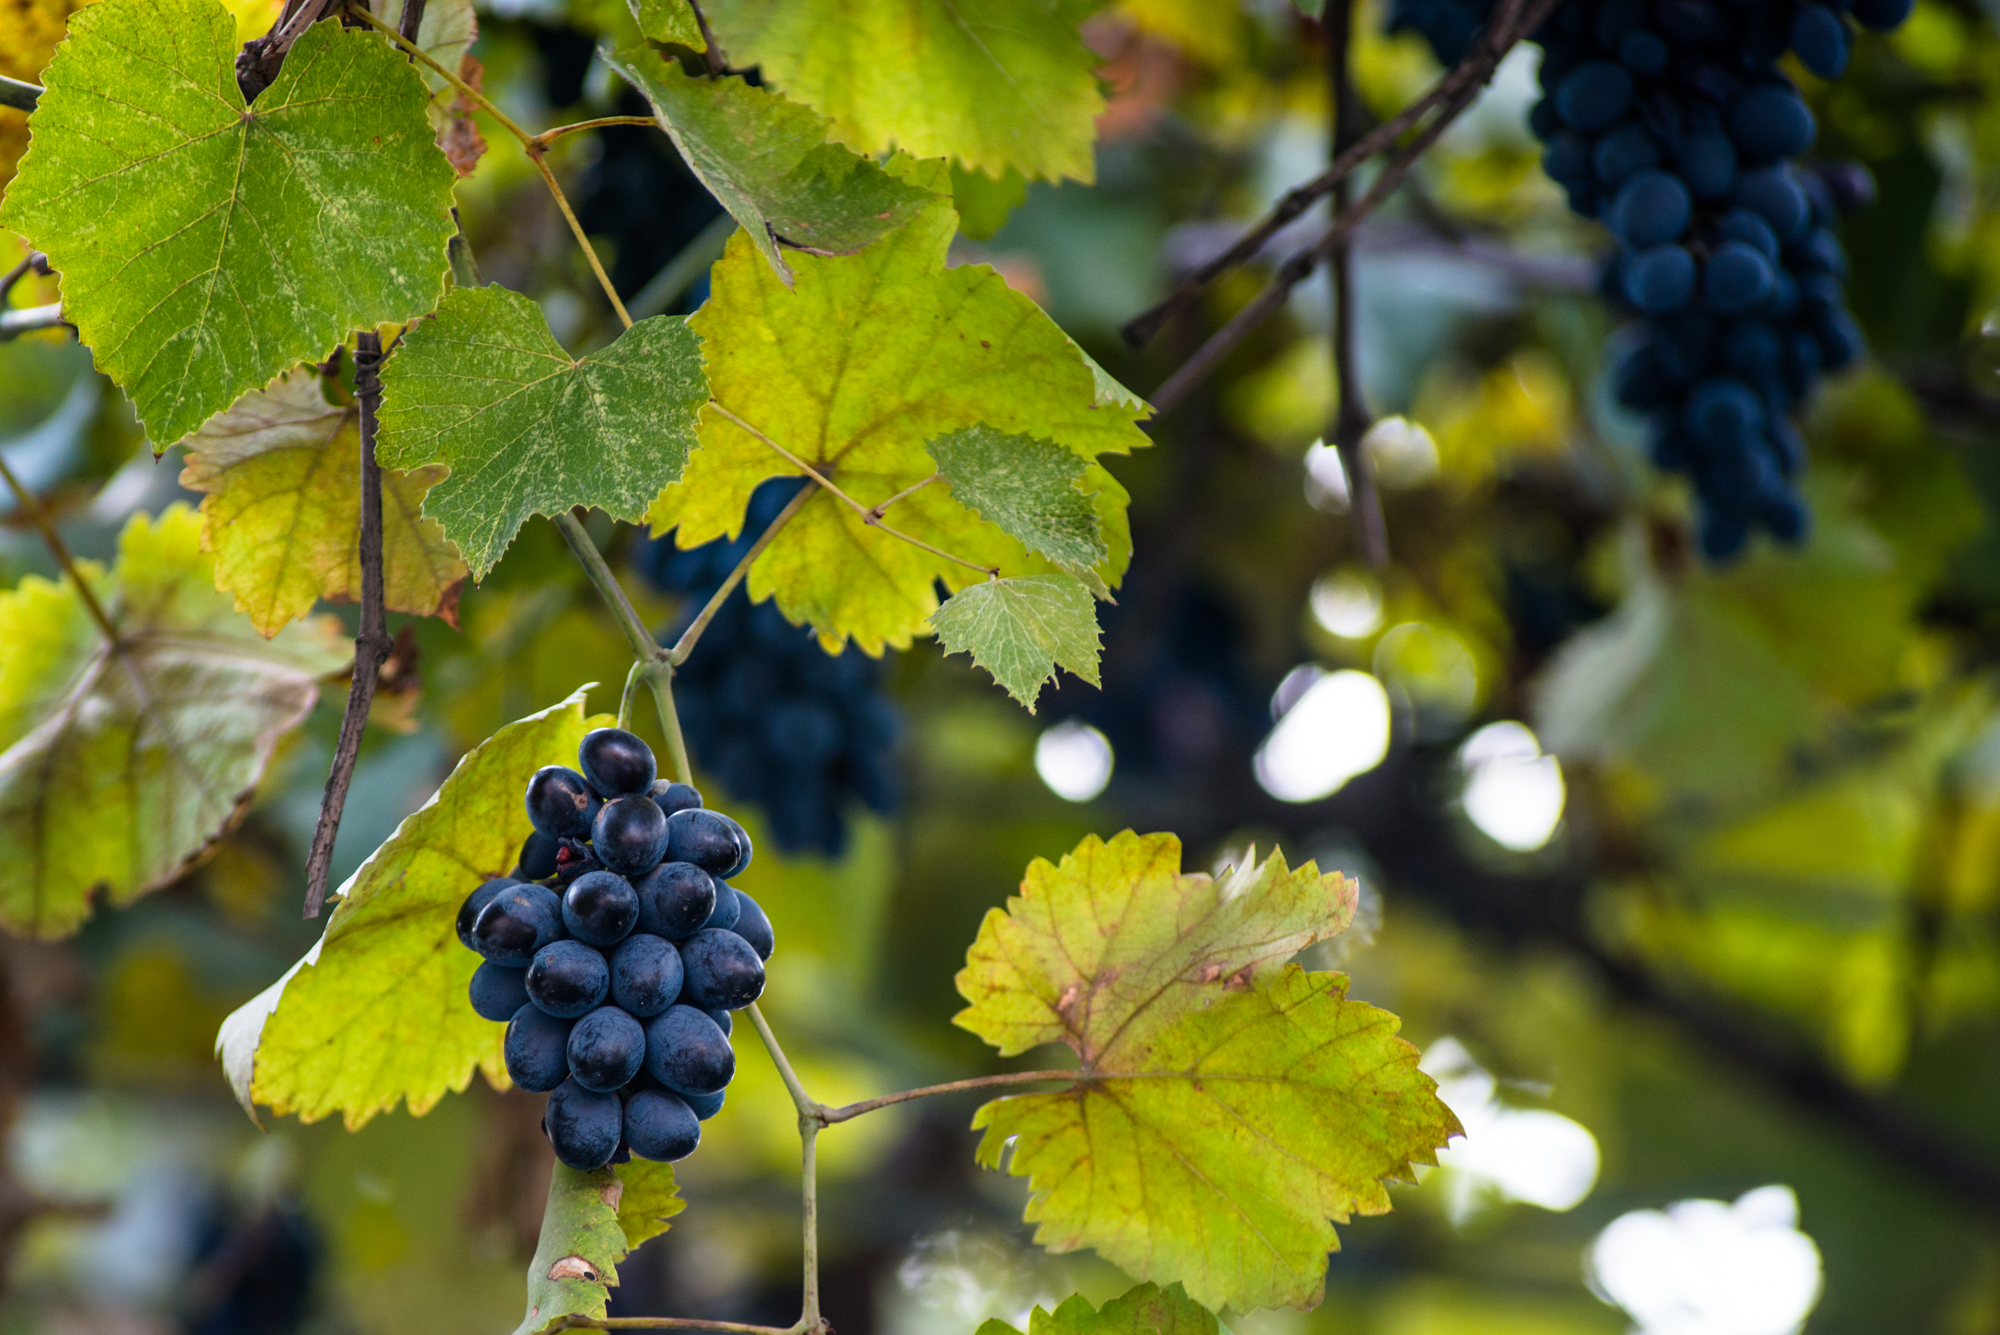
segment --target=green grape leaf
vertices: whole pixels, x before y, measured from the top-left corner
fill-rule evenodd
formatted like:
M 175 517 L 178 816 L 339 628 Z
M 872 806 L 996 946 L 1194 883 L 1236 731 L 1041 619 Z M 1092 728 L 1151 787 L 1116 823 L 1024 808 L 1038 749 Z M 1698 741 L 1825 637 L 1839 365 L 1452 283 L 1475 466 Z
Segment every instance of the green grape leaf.
M 694 415 L 707 396 L 697 341 L 681 317 L 653 317 L 625 330 L 610 346 L 578 360 L 563 351 L 533 300 L 501 287 L 453 288 L 432 319 L 414 326 L 385 367 L 377 457 L 384 465 L 410 470 L 442 462 L 451 472 L 425 499 L 424 512 L 457 544 L 477 577 L 485 576 L 532 514 L 555 515 L 576 506 L 596 506 L 616 518 L 637 522 L 661 488 L 678 479 L 694 442 Z
M 1041 688 L 1062 666 L 1095 686 L 1099 684 L 1098 657 L 1100 651 L 1094 601 L 1088 588 L 1067 574 L 998 579 L 972 584 L 953 594 L 929 619 L 946 654 L 967 653 L 1032 714 Z
M 707 47 L 698 21 L 686 0 L 627 0 L 633 16 L 643 36 L 657 42 L 683 45 L 697 52 L 706 51 Z
M 603 1319 L 607 1314 L 609 1288 L 618 1284 L 616 1267 L 642 1239 L 631 1238 L 625 1223 L 628 1194 L 644 1194 L 652 1210 L 671 1198 L 674 1188 L 671 1166 L 634 1160 L 623 1166 L 582 1172 L 557 1163 L 554 1167 L 538 1245 L 527 1272 L 527 1311 L 514 1335 L 538 1335 L 573 1318 Z M 675 1213 L 686 1204 L 674 1198 L 669 1213 Z
M 1347 979 L 1286 962 L 1299 948 L 1344 929 L 1353 912 L 1355 886 L 1310 864 L 1293 872 L 1276 852 L 1260 866 L 1252 856 L 1221 880 L 1181 872 L 1178 840 L 1126 832 L 1106 844 L 1092 836 L 1056 866 L 1037 860 L 1007 910 L 990 912 L 956 982 L 971 1006 L 954 1020 L 1010 1055 L 1050 1041 L 1071 1046 L 1082 1066 L 1069 1090 L 994 1100 L 975 1115 L 981 1163 L 1029 1178 L 1036 1241 L 1056 1252 L 1088 1246 L 1142 1280 L 1181 1280 L 1194 1300 L 1212 1308 L 1315 1305 L 1323 1290 L 1327 1252 L 1339 1245 L 1332 1223 L 1390 1208 L 1384 1179 L 1405 1178 L 1462 1128 L 1440 1099 L 1393 1015 L 1345 998 Z
M 301 368 L 243 397 L 183 442 L 187 452 L 180 485 L 204 494 L 202 546 L 215 554 L 217 587 L 234 594 L 236 606 L 266 636 L 308 612 L 316 600 L 356 602 L 362 587 L 358 543 L 360 512 L 358 408 L 328 402 L 319 375 Z M 458 592 L 468 570 L 438 524 L 420 515 L 424 495 L 445 473 L 439 466 L 408 472 L 382 471 L 384 593 L 389 610 L 442 617 L 455 627 Z
M 1219 1324 L 1214 1314 L 1189 1298 L 1182 1284 L 1174 1283 L 1164 1289 L 1147 1282 L 1095 1309 L 1083 1295 L 1074 1295 L 1061 1303 L 1052 1313 L 1037 1305 L 1030 1313 L 1026 1335 L 1219 1335 Z M 975 1335 L 1022 1335 L 1017 1329 L 996 1318 L 982 1324 Z
M 298 38 L 274 83 L 247 110 L 234 77 L 236 19 L 216 0 L 104 0 L 78 12 L 46 73 L 30 149 L 0 208 L 0 223 L 25 235 L 61 274 L 64 311 L 104 372 L 127 392 L 152 440 L 170 443 L 296 364 L 323 359 L 351 330 L 412 318 L 433 308 L 445 289 L 454 171 L 433 144 L 429 90 L 413 66 L 380 35 L 322 21 Z
M 690 78 L 676 62 L 636 42 L 622 47 L 608 62 L 644 95 L 688 166 L 744 229 L 765 258 L 788 283 L 792 276 L 780 246 L 826 255 L 853 253 L 906 224 L 934 194 L 891 176 L 873 162 L 826 141 L 828 121 L 811 110 L 736 78 Z
M 1093 503 L 1078 487 L 1087 465 L 1071 451 L 1032 436 L 1007 434 L 982 425 L 951 433 L 928 442 L 927 449 L 957 500 L 1030 548 L 1073 570 L 1089 570 L 1106 556 Z
M 531 828 L 522 797 L 530 775 L 545 764 L 573 764 L 587 722 L 582 688 L 564 702 L 503 728 L 463 757 L 434 796 L 395 831 L 338 890 L 336 907 L 322 939 L 279 980 L 226 1019 L 216 1048 L 239 1100 L 252 1114 L 257 1103 L 310 1123 L 338 1111 L 351 1130 L 406 1100 L 413 1115 L 427 1112 L 448 1092 L 463 1091 L 477 1068 L 499 1089 L 508 1085 L 502 1057 L 503 1024 L 482 1019 L 471 1009 L 467 989 L 480 960 L 456 937 L 455 914 L 468 893 L 485 880 L 508 872 Z
M 678 1195 L 674 1171 L 671 1164 L 635 1158 L 615 1169 L 623 1189 L 618 1208 L 618 1222 L 629 1249 L 635 1249 L 643 1242 L 668 1230 L 670 1219 L 686 1208 L 686 1201 Z
M 307 622 L 267 642 L 214 590 L 213 561 L 200 551 L 200 521 L 192 510 L 176 504 L 155 520 L 136 515 L 120 535 L 118 560 L 108 574 L 85 562 L 85 578 L 121 635 L 119 651 L 106 645 L 74 585 L 30 577 L 0 602 L 0 815 L 0 927 L 46 939 L 70 934 L 88 917 L 94 892 L 121 906 L 176 879 L 207 852 L 243 810 L 282 736 L 307 716 L 317 699 L 317 679 L 347 665 L 352 649 L 330 618 Z
M 1134 422 L 1148 410 L 1107 377 L 1032 303 L 983 265 L 944 266 L 954 220 L 949 204 L 939 200 L 905 228 L 851 257 L 791 256 L 797 280 L 788 288 L 740 233 L 712 272 L 712 300 L 692 318 L 716 402 L 803 460 L 864 504 L 879 504 L 935 474 L 925 442 L 975 424 L 1049 438 L 1086 460 L 1148 443 Z M 938 605 L 935 582 L 961 588 L 982 574 L 882 533 L 832 496 L 810 499 L 752 566 L 748 580 L 753 601 L 773 597 L 788 619 L 809 622 L 830 647 L 849 637 L 870 653 L 908 645 Z M 768 477 L 800 475 L 800 468 L 711 406 L 700 416 L 700 443 L 679 483 L 666 489 L 648 514 L 657 534 L 673 527 L 683 548 L 739 531 L 751 492 Z M 1006 575 L 1044 574 L 1058 568 L 966 510 L 943 488 L 930 486 L 897 502 L 887 517 L 898 530 Z M 1089 465 L 1082 485 L 1097 507 L 1111 553 L 1096 573 L 1115 584 L 1129 554 L 1123 491 L 1099 465 Z
M 862 153 L 877 154 L 897 147 L 919 158 L 948 157 L 997 177 L 1011 166 L 1029 178 L 1093 180 L 1094 121 L 1105 106 L 1093 73 L 1098 61 L 1078 33 L 1078 23 L 1093 6 L 1069 1 L 1029 4 L 1012 0 L 711 0 L 706 11 L 719 42 L 736 64 L 756 64 L 775 87 L 833 118 L 836 136 Z
M 427 0 L 419 24 L 416 43 L 423 51 L 446 69 L 459 72 L 463 57 L 469 53 L 478 35 L 477 15 L 472 0 Z M 400 28 L 406 0 L 371 0 L 370 8 L 384 23 Z M 451 84 L 440 74 L 426 66 L 417 65 L 418 70 L 437 99 L 446 102 L 457 95 Z M 433 105 L 433 125 L 437 124 L 443 108 Z

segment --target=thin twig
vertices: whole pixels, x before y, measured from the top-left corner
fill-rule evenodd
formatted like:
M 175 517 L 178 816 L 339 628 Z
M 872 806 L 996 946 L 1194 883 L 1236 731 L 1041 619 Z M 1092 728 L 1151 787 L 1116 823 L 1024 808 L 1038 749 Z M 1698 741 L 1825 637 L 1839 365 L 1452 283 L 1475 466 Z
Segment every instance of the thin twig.
M 575 214 L 564 192 L 546 162 L 542 151 L 536 147 L 529 147 L 527 154 L 541 176 L 584 254 L 600 286 L 624 328 L 630 329 L 634 323 Z
M 669 1329 L 726 1332 L 736 1335 L 797 1335 L 797 1328 L 781 1328 L 693 1318 L 655 1317 L 619 1317 L 595 1318 L 570 1315 L 548 1328 L 552 1331 L 571 1329 L 618 1330 L 623 1329 Z
M 382 32 L 403 49 L 413 58 L 431 69 L 462 95 L 484 110 L 525 147 L 532 145 L 535 136 L 517 123 L 479 90 L 425 52 L 413 42 L 368 10 L 365 5 L 356 3 L 349 6 L 348 12 L 368 25 Z
M 705 45 L 702 56 L 710 78 L 721 78 L 732 73 L 699 0 L 686 0 L 694 15 Z
M 1432 110 L 1456 100 L 1465 87 L 1483 85 L 1509 49 L 1524 35 L 1533 31 L 1552 4 L 1541 4 L 1535 21 L 1521 25 L 1503 44 L 1480 42 L 1421 97 L 1337 154 L 1326 172 L 1284 194 L 1268 215 L 1227 250 L 1190 274 L 1169 296 L 1123 325 L 1122 334 L 1131 346 L 1142 346 L 1221 275 L 1257 256 L 1271 238 L 1339 184 L 1362 163 L 1388 149 Z M 1511 22 L 1513 8 L 1503 6 L 1488 31 L 1497 34 L 1502 24 Z M 1444 114 L 1455 118 L 1462 106 Z
M 764 530 L 694 620 L 686 629 L 668 654 L 669 661 L 676 666 L 685 662 L 701 635 L 736 587 L 747 574 L 750 567 L 779 532 L 820 489 L 808 482 Z
M 1089 1078 L 1085 1073 L 1078 1070 L 1016 1072 L 992 1075 L 918 1088 L 834 1108 L 821 1107 L 819 1115 L 822 1122 L 831 1125 L 883 1108 L 918 1099 L 973 1090 L 1019 1084 L 1058 1081 L 1075 1084 Z
M 879 520 L 892 506 L 941 479 L 941 472 L 933 474 L 893 495 L 870 509 L 869 513 Z
M 771 448 L 852 509 L 867 525 L 937 556 L 994 578 L 999 577 L 998 569 L 969 560 L 889 526 L 869 507 L 845 492 L 807 462 L 711 397 L 707 404 L 722 416 Z
M 648 662 L 636 658 L 629 671 L 622 691 L 616 726 L 621 729 L 629 729 L 633 699 L 643 679 Z
M 69 323 L 64 317 L 61 302 L 31 307 L 6 309 L 0 312 L 0 342 L 8 341 L 28 332 L 64 327 Z
M 692 784 L 693 776 L 690 760 L 672 693 L 673 666 L 664 662 L 648 665 L 645 676 L 654 696 L 661 729 L 668 747 L 671 776 L 674 781 Z
M 0 302 L 6 301 L 19 281 L 31 272 L 46 276 L 50 271 L 46 255 L 39 251 L 30 251 L 0 279 Z
M 532 137 L 536 145 L 545 147 L 549 143 L 560 137 L 571 133 L 611 126 L 638 126 L 658 128 L 658 123 L 653 117 L 620 115 L 593 119 L 559 126 L 540 132 Z
M 24 112 L 33 112 L 43 91 L 40 85 L 0 75 L 0 106 L 5 106 Z
M 24 487 L 0 454 L 0 478 L 35 526 L 59 567 L 79 594 L 87 612 L 112 648 L 122 647 L 122 637 L 82 575 L 73 556 L 60 536 L 53 521 L 35 496 Z
M 1372 420 L 1364 402 L 1357 368 L 1353 249 L 1351 239 L 1344 236 L 1329 258 L 1334 303 L 1333 356 L 1338 402 L 1332 434 L 1348 483 L 1350 516 L 1358 546 L 1368 564 L 1378 570 L 1387 568 L 1389 557 L 1386 527 L 1371 463 L 1361 446 Z M 1331 109 L 1330 141 L 1336 161 L 1354 137 L 1356 109 L 1350 84 L 1350 54 L 1352 30 L 1352 0 L 1331 0 L 1324 17 Z M 1345 212 L 1350 201 L 1351 179 L 1344 174 L 1334 187 L 1331 201 L 1337 215 Z
M 799 1112 L 802 1117 L 818 1117 L 824 1110 L 807 1093 L 760 1010 L 754 1002 L 746 1009 Z
M 571 512 L 563 511 L 551 517 L 583 567 L 586 575 L 613 613 L 636 658 L 649 662 L 664 661 L 664 652 L 656 642 L 581 522 Z
M 402 12 L 399 16 L 398 30 L 400 36 L 413 43 L 417 41 L 427 6 L 427 0 L 404 0 Z
M 383 352 L 379 335 L 371 331 L 358 334 L 355 356 L 355 382 L 359 408 L 360 523 L 358 544 L 361 569 L 361 605 L 350 691 L 306 866 L 307 886 L 303 917 L 317 919 L 324 903 L 334 845 L 382 665 L 394 646 L 387 630 L 384 586 L 381 472 L 375 456 L 377 421 L 381 398 L 380 368 Z

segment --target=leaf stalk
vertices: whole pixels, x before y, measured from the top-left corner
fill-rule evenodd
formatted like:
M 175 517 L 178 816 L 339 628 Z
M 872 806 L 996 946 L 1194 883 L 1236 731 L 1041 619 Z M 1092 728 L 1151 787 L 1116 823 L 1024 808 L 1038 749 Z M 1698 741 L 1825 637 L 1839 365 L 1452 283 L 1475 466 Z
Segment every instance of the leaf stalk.
M 679 638 L 667 656 L 675 667 L 685 662 L 702 634 L 752 565 L 778 533 L 804 506 L 819 489 L 815 486 L 809 485 L 803 488 L 770 523 Z
M 51 518 L 34 495 L 24 487 L 5 460 L 4 456 L 0 456 L 0 475 L 17 504 L 33 523 L 61 570 L 78 592 L 88 614 L 113 650 L 122 652 L 123 643 L 121 635 L 81 573 L 73 556 L 62 539 Z

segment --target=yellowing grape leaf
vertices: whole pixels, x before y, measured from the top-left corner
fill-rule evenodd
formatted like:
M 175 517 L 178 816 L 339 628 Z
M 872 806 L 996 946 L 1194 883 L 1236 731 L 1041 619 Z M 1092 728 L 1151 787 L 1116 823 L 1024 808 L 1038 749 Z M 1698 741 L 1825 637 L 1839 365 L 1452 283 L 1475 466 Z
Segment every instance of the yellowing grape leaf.
M 1050 1041 L 1069 1045 L 1082 1065 L 1069 1090 L 994 1100 L 977 1112 L 981 1162 L 1029 1178 L 1037 1242 L 1057 1252 L 1089 1246 L 1139 1279 L 1183 1281 L 1193 1299 L 1210 1307 L 1312 1306 L 1322 1294 L 1327 1252 L 1339 1244 L 1332 1223 L 1390 1208 L 1384 1179 L 1405 1178 L 1461 1129 L 1389 1013 L 1347 999 L 1344 975 L 1308 972 L 1287 960 L 1300 948 L 1345 928 L 1355 906 L 1353 883 L 1309 865 L 1295 872 L 1276 854 L 1217 879 L 1179 872 L 1180 846 L 1172 836 L 1124 833 L 1106 844 L 1092 836 L 1056 866 L 1037 860 L 1005 912 L 990 912 L 956 982 L 971 1006 L 954 1020 L 1010 1055 Z
M 215 554 L 217 587 L 234 594 L 236 607 L 266 636 L 309 611 L 315 600 L 358 601 L 361 579 L 358 540 L 360 513 L 358 408 L 328 402 L 319 375 L 301 368 L 242 398 L 183 442 L 187 450 L 181 485 L 204 494 L 202 546 Z M 456 627 L 456 605 L 467 568 L 437 523 L 421 516 L 422 497 L 446 470 L 433 466 L 406 473 L 384 468 L 382 479 L 384 590 L 388 609 L 419 615 L 438 615 Z
M 640 42 L 621 47 L 609 63 L 644 95 L 691 170 L 746 231 L 765 258 L 788 282 L 792 276 L 780 246 L 828 255 L 853 253 L 908 222 L 934 194 L 891 176 L 874 162 L 827 142 L 827 119 L 775 93 L 730 77 L 716 79 L 688 77 L 677 63 Z
M 25 235 L 61 274 L 64 311 L 104 372 L 126 391 L 155 443 L 178 441 L 237 398 L 302 362 L 322 360 L 350 331 L 417 316 L 433 308 L 444 292 L 454 172 L 433 144 L 428 88 L 413 66 L 380 35 L 322 21 L 298 38 L 274 83 L 247 110 L 235 80 L 236 20 L 216 0 L 102 0 L 79 11 L 46 74 L 31 147 L 0 209 L 0 223 Z
M 712 0 L 704 9 L 723 49 L 735 65 L 759 65 L 766 81 L 834 119 L 836 137 L 869 155 L 897 148 L 922 158 L 948 157 L 997 177 L 1011 166 L 1030 178 L 1094 180 L 1094 122 L 1105 106 L 1092 71 L 1098 62 L 1078 33 L 1078 23 L 1096 6 L 1076 0 L 1024 4 L 1019 0 Z
M 683 45 L 697 52 L 706 51 L 706 46 L 698 21 L 686 0 L 628 0 L 629 7 L 642 34 L 653 41 Z
M 239 1101 L 252 1112 L 257 1103 L 310 1122 L 339 1111 L 351 1130 L 406 1100 L 413 1115 L 427 1112 L 448 1091 L 462 1091 L 479 1068 L 497 1088 L 507 1084 L 501 1050 L 505 1025 L 482 1019 L 471 1009 L 467 989 L 480 959 L 456 939 L 455 916 L 467 893 L 513 867 L 530 827 L 524 804 L 526 781 L 543 765 L 572 763 L 586 727 L 581 688 L 565 702 L 503 728 L 464 757 L 429 802 L 399 825 L 395 832 L 340 888 L 334 913 L 321 940 L 277 982 L 229 1016 L 218 1035 L 217 1049 Z
M 581 1172 L 556 1163 L 537 1247 L 527 1273 L 527 1311 L 515 1335 L 536 1335 L 573 1317 L 603 1319 L 607 1312 L 609 1288 L 619 1283 L 615 1265 L 646 1239 L 666 1230 L 665 1218 L 684 1210 L 686 1203 L 677 1196 L 672 1165 L 635 1159 L 617 1167 Z
M 175 505 L 156 521 L 138 515 L 126 526 L 110 573 L 86 563 L 86 579 L 121 635 L 119 651 L 107 646 L 74 586 L 30 577 L 0 600 L 0 826 L 0 925 L 27 936 L 67 936 L 89 915 L 94 891 L 120 906 L 177 878 L 205 853 L 241 813 L 282 735 L 298 724 L 317 701 L 317 678 L 342 669 L 352 650 L 330 618 L 307 622 L 267 642 L 214 589 L 213 562 L 200 551 L 200 522 L 192 510 Z
M 715 401 L 867 504 L 877 504 L 935 475 L 925 442 L 975 424 L 1048 438 L 1086 460 L 1148 443 L 1135 424 L 1147 408 L 1103 373 L 1041 310 L 983 265 L 944 266 L 954 215 L 941 200 L 905 228 L 851 257 L 791 256 L 797 280 L 788 288 L 740 233 L 712 274 L 712 299 L 692 318 Z M 937 606 L 936 581 L 960 588 L 983 574 L 886 535 L 829 495 L 810 499 L 750 569 L 750 595 L 759 601 L 775 595 L 786 617 L 810 623 L 829 647 L 850 636 L 869 653 L 908 645 Z M 750 494 L 767 477 L 800 475 L 799 467 L 711 406 L 700 415 L 700 441 L 679 484 L 666 488 L 648 515 L 656 533 L 675 527 L 683 548 L 739 531 Z M 966 510 L 941 486 L 910 494 L 887 512 L 893 527 L 1008 575 L 1046 574 L 1057 568 Z M 1089 463 L 1080 486 L 1096 506 L 1109 554 L 1096 573 L 1115 585 L 1129 555 L 1123 491 L 1099 465 Z
M 678 478 L 694 439 L 694 411 L 707 397 L 697 341 L 681 317 L 653 317 L 626 330 L 608 347 L 575 360 L 561 348 L 533 300 L 502 287 L 454 288 L 432 319 L 414 325 L 383 370 L 383 399 L 377 457 L 385 465 L 409 470 L 442 462 L 451 472 L 425 497 L 424 514 L 437 520 L 480 578 L 497 562 L 526 519 L 592 505 L 624 520 L 637 522 L 661 488 Z
M 996 579 L 972 584 L 956 592 L 929 619 L 946 654 L 967 653 L 1032 714 L 1041 688 L 1062 666 L 1094 686 L 1099 684 L 1099 642 L 1093 597 L 1081 582 L 1067 574 Z
M 1189 1298 L 1182 1284 L 1174 1283 L 1164 1289 L 1148 1282 L 1094 1309 L 1086 1297 L 1077 1294 L 1062 1302 L 1052 1313 L 1037 1305 L 1029 1314 L 1027 1335 L 1218 1335 L 1219 1325 L 1214 1314 Z M 1017 1329 L 996 1318 L 982 1324 L 975 1335 L 1022 1335 Z

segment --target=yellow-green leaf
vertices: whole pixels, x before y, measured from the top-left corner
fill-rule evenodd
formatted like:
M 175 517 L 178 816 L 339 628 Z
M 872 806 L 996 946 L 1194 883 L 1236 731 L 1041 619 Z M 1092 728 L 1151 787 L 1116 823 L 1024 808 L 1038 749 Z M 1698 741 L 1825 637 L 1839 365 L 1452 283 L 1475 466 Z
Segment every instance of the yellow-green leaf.
M 571 763 L 588 724 L 581 689 L 567 701 L 505 727 L 465 756 L 430 801 L 403 822 L 338 891 L 337 906 L 322 939 L 285 976 L 225 1020 L 216 1044 L 227 1074 L 246 1110 L 259 1103 L 310 1122 L 339 1111 L 351 1130 L 404 1101 L 420 1116 L 448 1092 L 463 1091 L 477 1068 L 498 1088 L 507 1084 L 501 1050 L 505 1025 L 482 1019 L 471 1009 L 467 989 L 479 959 L 456 939 L 455 916 L 467 893 L 511 868 L 530 829 L 523 798 L 527 780 L 543 765 Z
M 627 0 L 633 17 L 644 36 L 656 42 L 684 45 L 697 52 L 706 51 L 706 45 L 697 20 L 686 0 Z
M 120 906 L 177 878 L 225 832 L 255 789 L 281 736 L 302 720 L 318 698 L 317 678 L 342 669 L 352 650 L 330 618 L 310 621 L 267 641 L 214 590 L 214 562 L 200 551 L 200 522 L 193 511 L 177 504 L 154 521 L 140 514 L 125 527 L 111 572 L 85 562 L 85 576 L 119 632 L 120 648 L 114 651 L 99 632 L 74 585 L 30 577 L 0 600 L 0 910 L 0 927 L 41 938 L 68 935 L 88 916 L 94 891 Z
M 956 592 L 929 619 L 946 654 L 967 653 L 1032 714 L 1040 691 L 1060 665 L 1093 685 L 1099 685 L 1099 643 L 1094 600 L 1085 585 L 1069 575 L 1043 575 L 976 582 Z
M 640 1241 L 629 1236 L 625 1226 L 626 1196 L 636 1184 L 649 1201 L 658 1202 L 661 1185 L 669 1197 L 674 1190 L 671 1166 L 634 1160 L 619 1168 L 580 1172 L 558 1162 L 554 1167 L 537 1248 L 528 1268 L 526 1312 L 514 1335 L 536 1335 L 572 1317 L 599 1319 L 606 1317 L 609 1288 L 618 1284 L 616 1267 Z M 685 1204 L 675 1200 L 673 1213 Z
M 1094 180 L 1094 122 L 1104 106 L 1093 72 L 1098 60 L 1082 40 L 1077 26 L 1094 6 L 1071 0 L 1035 4 L 1015 0 L 711 0 L 705 11 L 732 63 L 759 65 L 767 81 L 832 118 L 839 138 L 865 154 L 901 149 L 918 157 L 948 157 L 996 177 L 1012 166 L 1029 178 Z
M 1057 866 L 1036 862 L 1006 912 L 990 912 L 957 983 L 972 1005 L 955 1020 L 1010 1055 L 1050 1041 L 1067 1044 L 1082 1062 L 1079 1078 L 1068 1091 L 993 1100 L 978 1111 L 981 1162 L 1029 1178 L 1037 1242 L 1057 1251 L 1090 1246 L 1140 1279 L 1183 1282 L 1193 1299 L 1210 1307 L 1311 1306 L 1321 1295 L 1328 1251 L 1339 1245 L 1332 1223 L 1390 1208 L 1384 1179 L 1405 1178 L 1460 1129 L 1389 1013 L 1347 999 L 1344 975 L 1308 972 L 1287 960 L 1303 946 L 1343 929 L 1353 913 L 1353 883 L 1308 864 L 1294 873 L 1277 854 L 1217 879 L 1180 873 L 1177 839 L 1124 833 L 1107 844 L 1092 837 Z
M 1189 1298 L 1183 1285 L 1174 1282 L 1164 1289 L 1150 1282 L 1137 1287 L 1095 1309 L 1083 1295 L 1072 1295 L 1051 1312 L 1039 1306 L 1030 1311 L 1027 1335 L 1218 1335 L 1219 1326 L 1214 1314 Z M 1015 1328 L 996 1318 L 983 1323 L 976 1335 L 1021 1335 Z
M 358 542 L 360 510 L 358 409 L 328 402 L 319 375 L 301 368 L 263 389 L 250 392 L 183 442 L 187 451 L 181 485 L 204 494 L 202 546 L 216 555 L 216 585 L 234 595 L 236 606 L 266 636 L 307 612 L 316 600 L 357 601 L 361 577 Z M 382 479 L 384 590 L 388 609 L 418 615 L 439 615 L 455 627 L 458 591 L 468 569 L 438 524 L 420 514 L 424 494 L 446 473 L 442 467 L 431 466 L 406 473 L 384 468 Z
M 788 288 L 740 233 L 712 274 L 712 299 L 693 318 L 715 400 L 866 504 L 880 503 L 934 474 L 926 442 L 978 423 L 1050 439 L 1086 460 L 1148 443 L 1135 424 L 1147 408 L 1108 377 L 1028 299 L 983 265 L 944 266 L 954 214 L 941 200 L 905 228 L 851 257 L 792 256 L 797 281 Z M 812 498 L 754 564 L 748 579 L 753 600 L 775 596 L 786 617 L 810 623 L 829 646 L 851 637 L 869 653 L 908 645 L 938 606 L 935 583 L 957 588 L 983 575 L 887 535 L 823 493 Z M 683 548 L 740 530 L 749 496 L 764 479 L 801 473 L 766 442 L 709 407 L 699 419 L 700 442 L 679 483 L 664 490 L 648 515 L 657 533 L 673 527 Z M 957 555 L 1012 575 L 1048 574 L 1057 569 L 932 485 L 888 510 L 891 525 Z M 1110 554 L 1097 572 L 1116 584 L 1127 556 L 1122 489 L 1094 462 L 1079 485 L 1096 504 Z
M 668 1230 L 670 1219 L 686 1208 L 686 1201 L 678 1195 L 674 1171 L 671 1164 L 635 1158 L 615 1168 L 623 1189 L 618 1208 L 618 1221 L 629 1249 L 635 1249 L 643 1242 Z

